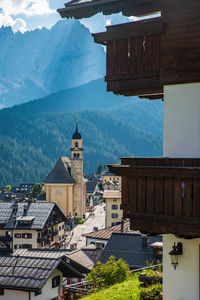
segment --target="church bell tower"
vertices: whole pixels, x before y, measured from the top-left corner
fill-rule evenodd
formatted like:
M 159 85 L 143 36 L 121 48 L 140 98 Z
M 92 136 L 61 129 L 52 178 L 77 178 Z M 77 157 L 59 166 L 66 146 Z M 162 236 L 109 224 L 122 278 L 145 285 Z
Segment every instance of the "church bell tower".
M 83 146 L 82 139 L 81 135 L 78 130 L 78 123 L 76 119 L 76 129 L 72 137 L 71 156 L 71 175 L 75 182 L 74 188 L 73 207 L 74 216 L 79 218 L 83 218 L 82 217 L 85 212 L 84 186 L 83 175 Z

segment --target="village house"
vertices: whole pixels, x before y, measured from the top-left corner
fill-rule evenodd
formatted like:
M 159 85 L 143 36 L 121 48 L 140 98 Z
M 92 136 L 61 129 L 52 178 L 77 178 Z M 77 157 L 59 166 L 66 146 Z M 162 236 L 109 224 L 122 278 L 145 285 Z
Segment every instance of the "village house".
M 163 294 L 164 300 L 198 300 L 200 296 L 200 267 L 199 263 L 200 251 L 200 231 L 199 227 L 200 215 L 199 195 L 200 189 L 200 103 L 199 99 L 200 91 L 200 34 L 200 21 L 199 17 L 200 7 L 200 0 L 178 0 L 174 1 L 164 0 L 116 0 L 82 1 L 74 0 L 65 4 L 64 8 L 57 10 L 63 18 L 78 18 L 89 17 L 99 12 L 106 15 L 119 12 L 128 17 L 135 16 L 138 21 L 112 26 L 106 26 L 106 32 L 94 34 L 94 41 L 106 45 L 107 65 L 106 76 L 107 90 L 117 94 L 128 96 L 138 96 L 142 98 L 164 100 L 163 158 L 122 158 L 121 165 L 110 166 L 109 170 L 122 178 L 122 196 L 124 216 L 130 218 L 131 225 L 134 229 L 151 234 L 159 233 L 163 235 Z M 140 18 L 145 15 L 145 19 Z
M 106 205 L 105 208 L 105 226 L 106 228 L 109 227 L 116 225 L 117 223 L 122 221 L 123 215 L 123 211 L 120 206 L 121 206 L 121 191 L 117 190 L 104 190 L 103 197 L 104 200 Z
M 34 248 L 61 248 L 65 246 L 65 226 L 66 218 L 55 203 L 37 203 L 27 202 L 0 203 L 0 254 L 8 254 L 13 252 L 17 249 Z
M 98 248 L 105 248 L 113 232 L 120 232 L 125 233 L 130 232 L 138 234 L 140 233 L 137 231 L 130 230 L 130 222 L 128 221 L 123 221 L 113 226 L 95 231 L 85 234 L 86 240 L 86 246 L 90 245 L 94 245 Z
M 76 129 L 72 137 L 71 154 L 71 159 L 68 157 L 60 157 L 54 168 L 44 180 L 44 189 L 46 192 L 46 202 L 55 202 L 66 216 L 74 216 L 78 218 L 82 218 L 86 211 L 86 184 L 87 180 L 83 176 L 83 141 L 81 135 L 78 130 L 78 125 L 76 122 Z
M 77 277 L 80 278 L 84 277 L 80 272 L 69 264 L 65 255 L 66 251 L 57 251 L 50 249 L 24 249 L 20 250 L 17 250 L 13 255 L 5 257 L 6 256 L 0 256 L 0 296 L 2 300 L 61 300 L 63 293 L 63 278 L 73 278 Z

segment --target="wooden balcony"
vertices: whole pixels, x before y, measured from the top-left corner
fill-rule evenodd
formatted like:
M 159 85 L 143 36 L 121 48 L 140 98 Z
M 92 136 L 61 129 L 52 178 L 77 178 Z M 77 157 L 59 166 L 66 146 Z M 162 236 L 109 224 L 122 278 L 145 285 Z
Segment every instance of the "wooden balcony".
M 151 99 L 163 98 L 163 86 L 160 81 L 160 67 L 161 45 L 161 34 L 165 28 L 159 18 L 149 20 L 129 23 L 107 27 L 107 32 L 99 33 L 93 35 L 96 43 L 100 43 L 107 46 L 107 74 L 105 78 L 107 85 L 107 90 L 119 94 L 127 96 L 136 96 L 145 97 Z
M 194 159 L 180 158 L 176 159 L 164 158 L 122 158 L 122 165 L 110 165 L 109 169 L 117 175 L 122 176 L 122 207 L 124 211 L 124 217 L 131 219 L 131 227 L 136 230 L 147 233 L 156 234 L 173 233 L 179 236 L 188 237 L 195 237 L 200 236 L 200 159 Z

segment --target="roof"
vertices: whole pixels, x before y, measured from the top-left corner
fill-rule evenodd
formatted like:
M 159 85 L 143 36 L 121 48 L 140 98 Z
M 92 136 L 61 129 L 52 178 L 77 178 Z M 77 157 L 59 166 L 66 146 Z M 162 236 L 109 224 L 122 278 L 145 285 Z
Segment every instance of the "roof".
M 82 248 L 82 251 L 93 261 L 94 265 L 95 266 L 97 262 L 98 261 L 99 261 L 101 256 L 103 252 L 103 249 L 101 248 L 97 248 L 95 245 L 95 248 L 90 248 L 88 247 Z
M 69 250 L 65 249 L 49 249 L 43 248 L 37 249 L 39 248 L 33 249 L 34 248 L 30 249 L 22 249 L 16 250 L 14 254 L 15 256 L 20 255 L 20 256 L 37 257 L 44 258 L 42 257 L 51 258 L 56 258 L 54 259 L 63 258 L 65 262 L 66 261 L 69 263 L 73 270 L 75 269 L 77 273 L 78 272 L 79 272 L 78 275 L 88 273 L 90 270 L 81 263 L 79 259 L 79 261 L 74 260 L 75 259 L 73 255 L 72 255 L 69 254 L 73 253 Z M 69 258 L 70 260 L 70 264 L 69 262 Z M 72 256 L 73 256 L 73 258 L 72 260 Z
M 86 193 L 93 193 L 95 190 L 97 183 L 98 182 L 87 182 L 86 185 Z
M 31 203 L 27 202 L 13 203 L 2 202 L 0 205 L 0 227 L 6 229 L 20 228 L 21 229 L 34 229 L 38 230 L 43 229 L 47 221 L 53 212 L 54 210 L 58 214 L 59 218 L 63 221 L 67 220 L 66 219 L 63 213 L 55 203 L 41 202 Z M 16 213 L 13 212 L 13 206 L 17 207 L 16 208 Z M 16 221 L 14 220 L 16 216 Z
M 154 257 L 154 253 L 151 244 L 162 241 L 162 236 L 147 236 L 147 247 L 142 247 L 142 234 L 136 234 L 118 233 L 114 232 L 108 242 L 104 251 L 100 259 L 101 262 L 104 263 L 108 260 L 111 255 L 114 255 L 117 260 L 121 258 L 125 260 L 131 268 L 141 268 L 147 266 L 148 263 L 156 264 L 159 258 Z
M 57 249 L 51 249 L 35 248 L 37 249 L 31 248 L 33 249 L 19 249 L 15 251 L 13 255 L 16 256 L 30 257 L 45 258 L 57 259 L 63 257 L 67 254 L 68 251 L 64 249 L 59 250 Z
M 133 5 L 135 1 L 136 0 L 73 0 L 66 3 L 65 4 L 65 8 L 59 9 L 58 10 L 62 18 L 69 18 L 73 17 L 78 19 L 83 18 L 87 18 L 92 16 L 100 12 L 101 12 L 106 15 L 114 13 L 118 13 L 122 11 L 123 14 L 131 16 L 130 15 L 128 10 L 127 12 L 127 4 Z
M 73 184 L 74 182 L 73 178 L 71 176 L 71 162 L 69 158 L 67 157 L 60 157 L 52 171 L 49 174 L 45 179 L 44 182 L 48 184 L 51 183 L 69 184 Z
M 75 250 L 71 252 L 67 253 L 67 257 L 80 264 L 81 264 L 88 269 L 91 270 L 94 265 L 94 262 L 80 249 L 76 249 L 78 250 Z
M 103 197 L 104 198 L 121 198 L 121 192 L 118 190 L 104 190 Z
M 81 139 L 82 138 L 81 135 L 78 130 L 78 125 L 76 122 L 76 129 L 72 137 L 72 139 Z
M 83 276 L 75 270 L 69 265 L 64 262 L 61 258 L 49 257 L 34 257 L 27 255 L 23 256 L 22 252 L 17 255 L 7 256 L 0 256 L 0 287 L 2 288 L 33 291 L 37 291 L 41 290 L 52 273 L 57 268 L 62 271 L 64 276 L 76 277 Z
M 86 238 L 92 238 L 104 240 L 109 240 L 113 232 L 121 232 L 123 227 L 123 232 L 129 232 L 140 233 L 137 231 L 130 231 L 130 222 L 128 221 L 124 222 L 120 222 L 117 224 L 111 227 L 105 228 L 106 229 L 101 229 L 97 231 L 86 234 L 85 233 Z

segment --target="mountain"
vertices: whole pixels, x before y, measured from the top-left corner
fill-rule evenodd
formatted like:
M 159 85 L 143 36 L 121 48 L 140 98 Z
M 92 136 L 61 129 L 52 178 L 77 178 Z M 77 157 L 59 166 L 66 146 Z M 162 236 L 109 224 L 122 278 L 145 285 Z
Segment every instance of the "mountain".
M 127 98 L 120 96 L 115 96 L 111 93 L 106 93 L 106 87 L 103 78 L 78 87 L 62 90 L 47 97 L 9 108 L 0 110 L 0 163 L 1 167 L 0 178 L 0 186 L 7 184 L 15 185 L 24 182 L 34 182 L 42 180 L 49 172 L 57 160 L 59 156 L 69 155 L 72 135 L 75 129 L 75 116 L 78 115 L 79 129 L 83 137 L 84 149 L 84 170 L 86 173 L 95 172 L 98 164 L 119 163 L 120 157 L 129 155 L 140 156 L 158 156 L 162 155 L 162 133 L 163 103 L 160 101 L 155 101 L 141 100 L 136 97 Z
M 76 20 L 61 20 L 49 30 L 45 28 L 32 31 L 28 31 L 23 34 L 19 32 L 14 34 L 11 27 L 0 27 L 0 34 L 0 107 L 8 107 L 17 104 L 26 102 L 32 99 L 40 98 L 62 89 L 81 85 L 95 79 L 103 77 L 105 66 L 105 53 L 102 46 L 95 44 L 89 30 Z

